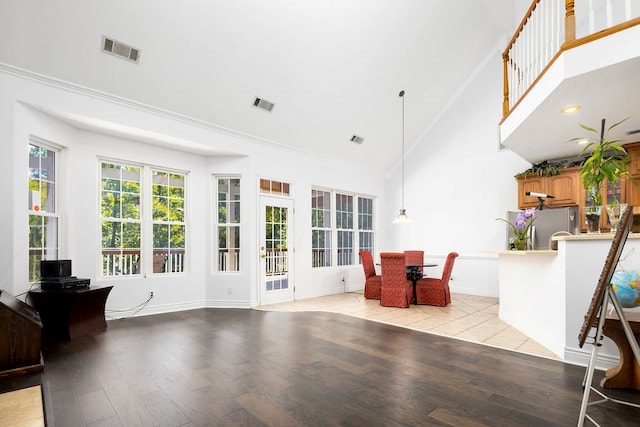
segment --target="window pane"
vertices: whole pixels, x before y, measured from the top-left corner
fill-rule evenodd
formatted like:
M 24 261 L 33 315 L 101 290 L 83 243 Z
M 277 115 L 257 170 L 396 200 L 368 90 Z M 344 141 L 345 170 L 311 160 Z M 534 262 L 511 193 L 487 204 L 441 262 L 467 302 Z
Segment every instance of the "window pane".
M 154 248 L 169 248 L 169 226 L 166 224 L 153 224 L 153 244 Z
M 39 266 L 40 260 L 49 259 L 58 259 L 58 218 L 56 217 L 37 215 L 29 215 L 29 281 L 34 282 L 39 280 Z
M 227 242 L 227 233 L 228 227 L 224 226 L 220 226 L 219 228 L 218 226 L 218 247 L 220 250 L 229 248 L 228 247 Z
M 139 167 L 102 162 L 100 182 L 102 189 L 100 210 L 102 219 L 101 223 L 102 257 L 102 276 L 141 274 L 141 264 L 141 183 L 142 169 Z
M 329 230 L 312 230 L 312 266 L 317 267 L 332 266 L 331 257 L 331 235 Z
M 122 196 L 121 206 L 122 212 L 122 217 L 130 219 L 140 219 L 140 205 L 139 207 L 140 200 L 139 195 L 135 194 L 123 193 Z
M 43 181 L 41 184 L 41 210 L 45 212 L 54 213 L 55 211 L 55 184 L 51 182 L 47 182 Z
M 56 152 L 33 144 L 29 144 L 29 161 L 28 170 L 29 182 L 28 187 L 30 192 L 29 203 L 29 209 L 41 212 L 55 213 L 56 208 L 55 199 L 55 167 Z
M 170 248 L 178 248 L 185 249 L 185 225 L 171 225 L 169 230 L 170 234 Z
M 121 247 L 121 222 L 111 221 L 102 221 L 102 248 L 117 248 Z
M 353 232 L 349 231 L 338 231 L 337 235 L 338 239 L 337 245 L 338 253 L 338 265 L 349 265 L 353 264 Z
M 174 221 L 184 222 L 184 200 L 173 198 L 169 200 L 170 205 L 169 206 L 169 220 Z
M 140 248 L 141 224 L 138 222 L 126 222 L 122 224 L 122 247 L 128 249 L 135 249 Z

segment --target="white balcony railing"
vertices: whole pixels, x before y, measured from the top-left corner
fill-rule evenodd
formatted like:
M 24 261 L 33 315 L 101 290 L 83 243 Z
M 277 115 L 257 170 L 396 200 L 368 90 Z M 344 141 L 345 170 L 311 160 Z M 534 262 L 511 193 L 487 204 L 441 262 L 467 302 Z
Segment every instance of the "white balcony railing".
M 517 29 L 503 54 L 504 82 L 503 121 L 548 68 L 563 51 L 631 27 L 640 24 L 640 1 L 634 0 L 534 0 Z

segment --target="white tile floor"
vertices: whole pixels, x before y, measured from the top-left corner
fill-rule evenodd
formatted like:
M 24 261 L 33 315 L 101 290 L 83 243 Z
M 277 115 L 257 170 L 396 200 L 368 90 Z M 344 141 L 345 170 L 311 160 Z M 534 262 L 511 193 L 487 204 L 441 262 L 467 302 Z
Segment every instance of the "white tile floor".
M 361 292 L 354 293 L 345 293 L 257 307 L 257 309 L 271 311 L 322 311 L 335 312 L 441 335 L 548 358 L 559 359 L 555 354 L 498 318 L 499 300 L 495 298 L 452 293 L 452 303 L 446 307 L 439 307 L 423 305 L 411 305 L 408 309 L 391 307 L 381 307 L 378 300 L 366 300 Z

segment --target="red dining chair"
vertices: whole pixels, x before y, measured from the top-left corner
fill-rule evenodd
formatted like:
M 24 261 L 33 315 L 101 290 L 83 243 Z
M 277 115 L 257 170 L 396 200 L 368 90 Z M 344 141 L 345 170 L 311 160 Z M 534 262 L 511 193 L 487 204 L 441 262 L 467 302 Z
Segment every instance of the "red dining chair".
M 420 265 L 424 264 L 424 251 L 414 250 L 404 250 L 406 265 Z M 422 277 L 423 273 L 423 267 L 419 267 L 414 271 L 417 273 L 418 277 Z
M 360 251 L 359 254 L 361 258 L 363 268 L 365 276 L 364 297 L 368 299 L 374 299 L 379 300 L 381 295 L 382 275 L 376 275 L 376 273 L 372 255 L 370 251 Z
M 457 258 L 459 253 L 452 252 L 447 255 L 441 278 L 428 278 L 419 279 L 416 283 L 416 296 L 417 304 L 425 304 L 444 307 L 451 303 L 449 283 L 456 256 Z
M 399 307 L 408 308 L 412 297 L 413 289 L 411 280 L 407 280 L 405 255 L 402 253 L 388 253 L 380 253 L 381 261 L 382 282 L 380 304 L 384 306 Z

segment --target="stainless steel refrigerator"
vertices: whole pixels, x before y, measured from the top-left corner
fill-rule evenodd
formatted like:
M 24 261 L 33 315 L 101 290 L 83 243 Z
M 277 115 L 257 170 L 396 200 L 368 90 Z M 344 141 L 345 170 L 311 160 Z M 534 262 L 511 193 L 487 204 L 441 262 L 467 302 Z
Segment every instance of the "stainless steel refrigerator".
M 528 249 L 539 250 L 545 250 L 550 249 L 550 239 L 553 234 L 557 232 L 562 231 L 572 234 L 579 234 L 578 219 L 578 206 L 573 207 L 555 208 L 546 207 L 542 210 L 536 209 L 535 214 L 535 218 L 531 230 L 531 238 L 532 246 Z M 515 225 L 515 218 L 520 211 L 507 211 L 507 217 L 508 221 Z M 514 236 L 511 227 L 507 225 L 507 248 L 510 249 L 510 244 Z

